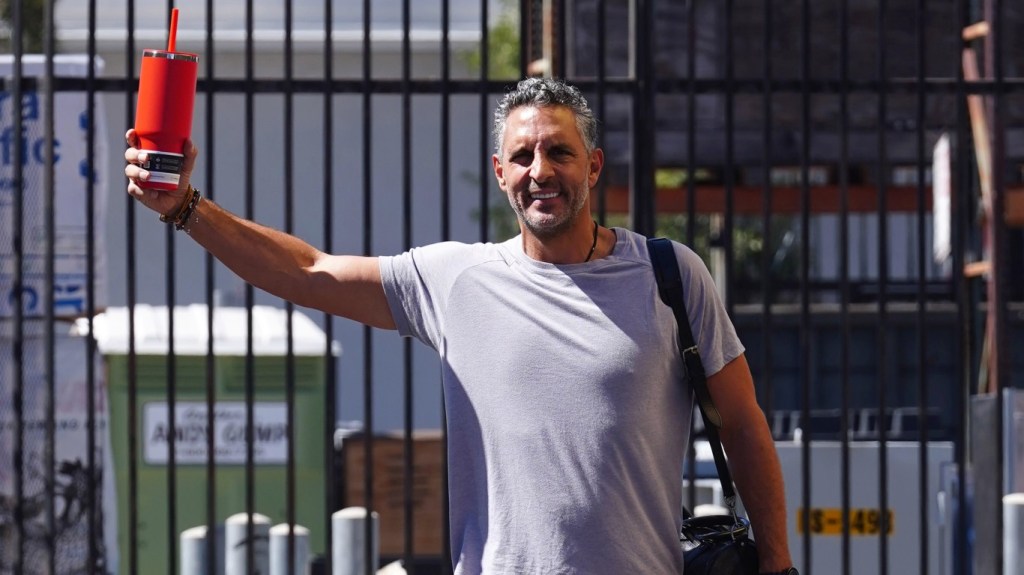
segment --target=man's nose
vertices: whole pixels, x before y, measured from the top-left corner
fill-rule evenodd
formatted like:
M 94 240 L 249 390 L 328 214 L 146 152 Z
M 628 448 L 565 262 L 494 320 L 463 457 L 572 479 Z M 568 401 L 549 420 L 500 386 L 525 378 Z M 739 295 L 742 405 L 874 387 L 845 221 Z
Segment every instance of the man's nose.
M 540 182 L 546 181 L 553 173 L 552 163 L 549 160 L 544 153 L 537 153 L 534 157 L 530 172 L 531 179 Z

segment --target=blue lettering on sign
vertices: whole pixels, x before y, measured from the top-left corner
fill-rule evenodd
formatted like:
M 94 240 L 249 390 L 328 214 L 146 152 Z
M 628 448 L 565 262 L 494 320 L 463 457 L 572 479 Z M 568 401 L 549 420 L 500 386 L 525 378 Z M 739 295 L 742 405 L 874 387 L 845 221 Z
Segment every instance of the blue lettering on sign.
M 64 310 L 70 307 L 70 311 L 78 313 L 85 311 L 84 286 L 77 284 L 54 285 L 54 306 L 56 310 Z
M 92 183 L 97 183 L 97 175 L 92 168 L 91 162 L 87 159 L 83 159 L 79 164 L 79 175 L 84 179 Z
M 22 118 L 26 121 L 38 121 L 40 116 L 40 102 L 38 92 L 32 91 L 22 92 L 22 98 L 20 108 Z M 12 96 L 11 92 L 0 91 L 0 114 L 7 118 L 14 115 L 6 113 L 3 109 L 4 105 L 9 104 Z
M 31 313 L 36 312 L 39 304 L 38 292 L 32 287 L 26 286 L 21 288 L 22 302 L 22 308 L 25 313 Z M 17 287 L 11 289 L 8 298 L 8 302 L 11 309 L 16 308 L 18 293 Z
M 15 134 L 13 125 L 4 125 L 0 134 L 0 166 L 9 166 L 13 164 L 16 147 L 21 153 L 22 165 L 30 163 L 45 164 L 47 143 L 45 137 L 34 138 L 30 139 L 28 135 L 28 124 L 40 121 L 40 104 L 38 95 L 35 91 L 23 94 L 20 110 L 23 122 L 21 134 Z M 0 117 L 7 119 L 13 115 L 4 113 L 4 106 L 11 101 L 10 92 L 0 92 Z M 54 166 L 61 160 L 58 151 L 61 142 L 54 137 L 53 146 L 53 160 Z

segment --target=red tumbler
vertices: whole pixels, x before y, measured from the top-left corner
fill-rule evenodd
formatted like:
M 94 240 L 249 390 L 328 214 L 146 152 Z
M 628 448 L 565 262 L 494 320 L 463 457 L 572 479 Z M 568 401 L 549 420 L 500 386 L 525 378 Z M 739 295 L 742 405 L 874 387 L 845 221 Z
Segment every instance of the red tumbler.
M 147 49 L 143 53 L 139 84 L 135 129 L 140 140 L 139 149 L 148 153 L 147 162 L 141 166 L 151 172 L 146 187 L 165 190 L 177 189 L 184 160 L 183 150 L 185 141 L 190 139 L 197 77 L 198 55 L 165 50 Z

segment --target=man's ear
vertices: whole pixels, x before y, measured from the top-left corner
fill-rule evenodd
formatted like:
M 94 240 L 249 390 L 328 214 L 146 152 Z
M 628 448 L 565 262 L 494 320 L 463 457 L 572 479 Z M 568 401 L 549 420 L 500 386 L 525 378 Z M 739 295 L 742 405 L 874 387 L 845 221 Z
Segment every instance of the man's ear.
M 603 150 L 597 147 L 590 155 L 588 181 L 588 185 L 592 188 L 596 185 L 603 168 L 604 160 Z
M 505 179 L 503 173 L 503 167 L 500 159 L 497 154 L 492 154 L 492 163 L 494 171 L 495 176 L 500 188 L 504 191 L 505 189 Z

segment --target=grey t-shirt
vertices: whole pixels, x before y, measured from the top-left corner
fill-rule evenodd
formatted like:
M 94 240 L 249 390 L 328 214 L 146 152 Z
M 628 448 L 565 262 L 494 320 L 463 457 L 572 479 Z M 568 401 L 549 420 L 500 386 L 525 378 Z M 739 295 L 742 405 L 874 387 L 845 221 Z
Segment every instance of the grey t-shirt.
M 400 333 L 420 339 L 440 353 L 449 431 L 449 478 L 452 550 L 457 574 L 568 574 L 681 573 L 682 559 L 677 538 L 682 497 L 681 466 L 688 437 L 691 399 L 683 383 L 675 320 L 670 309 L 660 301 L 643 236 L 616 227 L 617 242 L 610 257 L 575 265 L 553 265 L 533 260 L 524 254 L 520 236 L 500 244 L 439 243 L 380 260 L 384 288 Z M 744 351 L 702 261 L 689 248 L 676 244 L 692 327 L 708 375 L 714 374 Z

